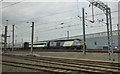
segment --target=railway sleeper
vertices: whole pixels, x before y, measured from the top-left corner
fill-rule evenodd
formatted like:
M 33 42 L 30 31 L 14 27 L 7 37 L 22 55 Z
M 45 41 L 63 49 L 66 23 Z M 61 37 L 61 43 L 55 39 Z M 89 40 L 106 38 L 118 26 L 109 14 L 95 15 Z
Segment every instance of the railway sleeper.
M 64 71 L 65 70 L 66 71 L 66 70 L 79 71 L 80 73 L 81 71 L 86 71 L 86 72 L 94 72 L 94 73 L 107 73 L 106 71 L 103 71 L 103 70 L 98 70 L 98 69 L 89 69 L 88 67 L 85 68 L 85 67 L 81 67 L 81 68 L 75 68 L 75 67 L 60 66 L 60 65 L 56 65 L 56 67 L 55 66 L 52 66 L 52 64 L 51 65 L 45 65 L 45 64 L 43 65 L 43 64 L 36 65 L 37 64 L 19 63 L 19 62 L 11 62 L 9 61 L 9 63 L 17 64 L 16 63 L 20 65 L 23 65 L 24 64 L 24 65 L 28 65 L 29 66 L 29 65 L 33 67 L 36 67 L 37 66 L 37 67 L 43 67 L 44 68 L 44 67 L 47 67 L 47 68 L 54 68 L 55 69 L 55 71 L 58 71 L 59 69 L 62 69 L 62 70 L 59 71 Z M 3 62 L 5 62 L 4 60 Z M 65 69 L 63 70 L 63 69 Z M 7 62 L 8 62 L 8 61 Z
M 111 69 L 107 68 L 108 69 L 104 68 L 101 68 L 94 66 L 96 67 L 89 65 L 91 66 L 86 65 L 88 66 L 82 64 L 78 65 L 74 65 L 74 66 L 70 64 L 69 65 L 67 61 L 67 65 L 66 63 L 62 63 L 56 62 L 47 61 L 47 62 L 55 64 L 63 65 L 75 67 L 82 68 L 80 67 L 84 68 L 82 67 L 86 68 L 90 68 L 93 69 L 91 68 L 101 70 L 109 72 L 120 72 L 118 71 L 119 69 L 117 71 L 117 68 L 113 69 L 113 66 L 112 69 L 110 68 Z M 33 61 L 42 62 L 40 60 L 30 60 Z M 45 62 L 45 61 L 46 60 L 42 61 Z M 106 65 L 102 66 L 104 67 Z M 33 58 L 32 57 L 32 59 L 33 59 Z M 28 59 L 27 58 L 27 60 L 28 60 Z M 96 65 L 96 64 L 95 63 L 95 65 Z M 82 66 L 81 67 L 81 65 L 82 65 Z

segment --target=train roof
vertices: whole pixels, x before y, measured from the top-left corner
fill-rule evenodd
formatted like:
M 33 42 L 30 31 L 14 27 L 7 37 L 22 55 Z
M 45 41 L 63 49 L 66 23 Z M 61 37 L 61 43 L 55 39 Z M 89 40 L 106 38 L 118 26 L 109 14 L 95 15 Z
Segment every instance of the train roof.
M 83 41 L 80 39 L 65 39 L 61 40 L 52 40 L 40 41 L 38 42 L 46 42 L 53 41 L 57 42 L 62 41 L 71 41 L 76 40 Z
M 34 44 L 40 43 L 53 42 L 57 42 L 68 41 L 72 41 L 76 40 L 83 41 L 80 39 L 62 39 L 64 40 L 61 39 L 59 40 L 48 40 L 42 41 L 34 42 Z M 23 43 L 27 43 L 31 44 L 31 42 L 25 42 Z

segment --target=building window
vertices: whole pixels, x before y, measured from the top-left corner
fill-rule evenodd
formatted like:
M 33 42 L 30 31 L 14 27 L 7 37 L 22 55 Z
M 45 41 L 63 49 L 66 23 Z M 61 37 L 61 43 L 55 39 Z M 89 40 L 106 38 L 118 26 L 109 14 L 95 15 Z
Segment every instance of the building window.
M 94 45 L 97 45 L 97 42 L 95 40 Z

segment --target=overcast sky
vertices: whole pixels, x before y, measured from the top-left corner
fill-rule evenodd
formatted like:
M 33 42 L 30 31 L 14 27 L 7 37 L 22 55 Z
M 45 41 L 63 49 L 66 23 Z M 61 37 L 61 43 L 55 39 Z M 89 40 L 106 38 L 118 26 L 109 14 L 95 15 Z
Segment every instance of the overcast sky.
M 31 37 L 31 22 L 35 22 L 35 34 L 34 38 L 38 37 L 39 42 L 40 41 L 43 40 L 58 39 L 56 38 L 66 37 L 67 34 L 66 34 L 68 30 L 70 32 L 70 36 L 82 35 L 82 21 L 76 16 L 82 16 L 82 8 L 85 8 L 86 15 L 86 19 L 92 19 L 91 14 L 91 7 L 87 7 L 89 6 L 89 2 L 86 0 L 84 1 L 86 2 L 81 2 L 81 0 L 69 0 L 72 2 L 69 2 L 61 0 L 61 3 L 60 0 L 54 0 L 50 2 L 47 0 L 38 0 L 40 1 L 34 0 L 30 0 L 28 3 L 28 0 L 15 0 L 12 2 L 7 1 L 9 0 L 4 0 L 4 2 L 2 2 L 1 9 L 2 13 L 1 18 L 2 16 L 2 20 L 1 24 L 2 24 L 1 28 L 4 28 L 5 25 L 8 25 L 8 36 L 9 34 L 11 37 L 12 26 L 14 23 L 15 27 L 15 38 L 18 42 L 22 40 L 22 39 L 25 41 L 30 41 Z M 99 9 L 95 7 L 94 6 L 95 23 L 91 24 L 90 22 L 86 21 L 86 25 L 89 25 L 87 26 L 86 27 L 86 33 L 88 34 L 93 33 L 102 32 L 106 31 L 106 25 L 97 21 L 99 18 L 99 20 L 103 19 L 104 21 L 102 22 L 105 22 L 105 14 Z M 107 2 L 104 2 L 110 7 L 112 12 L 112 16 L 113 30 L 116 30 L 117 28 L 116 24 L 118 24 L 118 2 L 112 2 L 112 0 L 106 1 L 108 0 L 103 0 Z M 9 42 L 11 42 L 11 38 L 8 38 Z M 7 24 L 6 20 L 8 20 L 8 24 Z M 33 1 L 35 2 L 30 2 Z M 30 23 L 25 23 L 28 22 Z M 1 30 L 0 31 L 2 34 Z M 62 23 L 64 24 L 61 24 Z

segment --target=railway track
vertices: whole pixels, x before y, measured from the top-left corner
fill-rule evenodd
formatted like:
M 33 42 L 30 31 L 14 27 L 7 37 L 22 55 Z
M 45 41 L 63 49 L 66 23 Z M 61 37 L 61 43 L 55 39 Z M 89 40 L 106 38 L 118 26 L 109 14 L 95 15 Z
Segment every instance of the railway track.
M 37 48 L 39 49 L 34 49 L 34 52 L 84 52 L 80 49 L 77 49 L 76 51 L 72 49 L 49 49 Z M 86 52 L 93 53 L 108 53 L 108 50 L 106 49 L 86 49 Z M 17 48 L 15 49 L 19 49 L 15 51 L 29 51 L 31 49 L 26 49 L 22 48 L 22 49 Z M 114 50 L 114 53 L 120 53 L 120 51 L 118 50 Z M 13 49 L 8 49 L 8 51 L 11 50 Z
M 55 73 L 66 74 L 69 73 L 67 74 L 71 73 L 71 71 L 60 68 L 51 67 L 46 65 L 40 65 L 39 63 L 39 65 L 28 63 L 15 62 L 11 61 L 4 61 L 6 60 L 2 61 L 2 64 L 10 66 L 18 67 L 30 69 L 35 70 L 39 71 L 37 70 L 44 72 L 51 73 Z
M 91 74 L 96 73 L 94 74 L 100 73 L 107 74 L 109 73 L 116 74 L 120 73 L 120 67 L 118 65 L 120 64 L 116 63 L 109 62 L 93 61 L 83 60 L 79 60 L 65 59 L 61 58 L 45 57 L 40 57 L 30 56 L 26 56 L 14 55 L 13 55 L 6 54 L 2 56 L 5 56 L 15 58 L 29 61 L 33 61 L 34 63 L 35 64 L 28 63 L 24 63 L 18 62 L 8 61 L 2 60 L 3 64 L 8 65 L 17 66 L 30 69 L 43 71 L 47 72 L 58 73 L 62 73 L 62 74 L 66 73 L 68 74 L 75 73 L 79 74 L 78 73 L 84 72 L 88 74 L 89 73 L 93 73 Z

